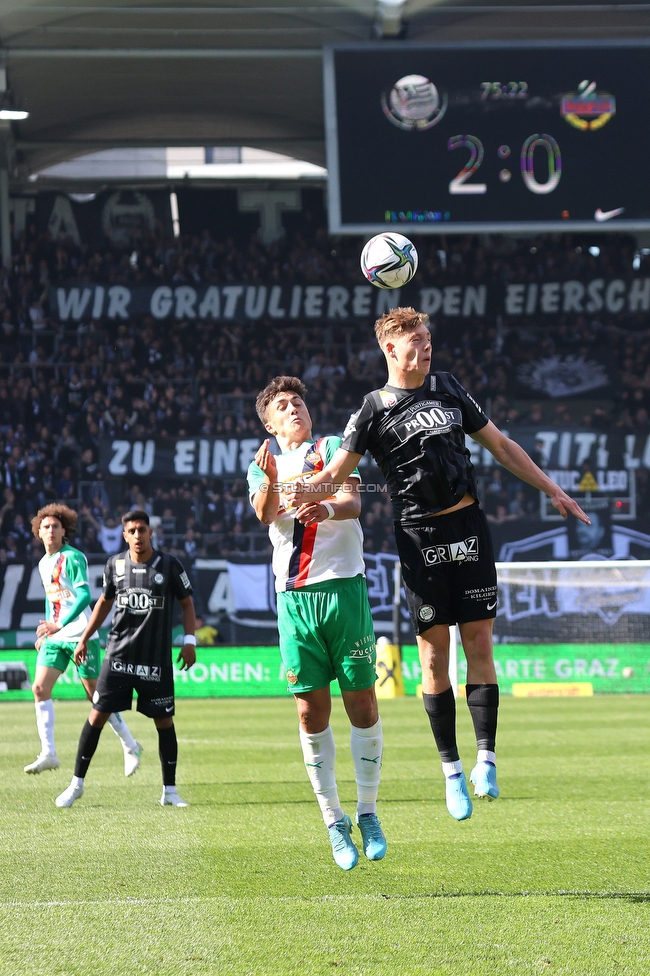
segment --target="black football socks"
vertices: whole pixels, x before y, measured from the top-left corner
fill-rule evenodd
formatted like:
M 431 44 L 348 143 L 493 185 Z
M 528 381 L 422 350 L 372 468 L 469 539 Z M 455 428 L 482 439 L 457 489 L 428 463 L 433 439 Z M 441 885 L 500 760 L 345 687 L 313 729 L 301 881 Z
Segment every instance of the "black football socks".
M 499 700 L 499 688 L 497 684 L 466 684 L 466 698 L 474 726 L 478 750 L 486 750 L 494 754 L 497 726 L 497 720 Z
M 459 758 L 456 737 L 456 706 L 455 697 L 451 687 L 444 692 L 437 694 L 423 694 L 424 707 L 428 715 L 431 727 L 439 754 L 443 763 L 449 763 L 458 762 Z
M 102 727 L 95 727 L 87 720 L 82 730 L 79 741 L 77 754 L 74 771 L 74 775 L 80 779 L 84 779 L 93 756 L 96 750 L 102 730 Z
M 178 750 L 177 738 L 174 725 L 167 728 L 158 728 L 159 746 L 159 754 L 162 768 L 163 786 L 175 786 L 175 781 Z

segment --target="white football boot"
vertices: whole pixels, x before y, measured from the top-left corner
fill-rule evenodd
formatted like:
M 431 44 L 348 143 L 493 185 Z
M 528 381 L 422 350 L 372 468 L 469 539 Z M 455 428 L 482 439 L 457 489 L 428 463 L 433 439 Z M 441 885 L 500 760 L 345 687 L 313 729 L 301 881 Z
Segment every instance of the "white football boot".
M 139 767 L 140 764 L 143 747 L 140 743 L 136 742 L 136 748 L 132 750 L 124 749 L 124 775 L 128 777 L 132 776 Z
M 182 799 L 175 788 L 166 788 L 164 786 L 161 798 L 159 802 L 161 806 L 165 806 L 169 805 L 177 807 L 189 807 L 189 803 L 188 803 Z
M 25 766 L 24 768 L 24 772 L 30 774 L 37 774 L 43 771 L 56 769 L 60 767 L 60 761 L 56 754 L 52 755 L 41 753 L 34 762 Z
M 68 788 L 55 799 L 55 803 L 57 807 L 71 807 L 75 801 L 83 796 L 84 790 L 83 784 L 78 785 L 71 783 Z

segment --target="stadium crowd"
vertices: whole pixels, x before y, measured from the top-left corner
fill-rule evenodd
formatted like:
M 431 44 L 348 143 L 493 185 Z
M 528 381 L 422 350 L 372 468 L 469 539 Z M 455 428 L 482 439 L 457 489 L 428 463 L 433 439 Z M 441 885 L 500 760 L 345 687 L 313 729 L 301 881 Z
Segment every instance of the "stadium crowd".
M 145 316 L 125 322 L 93 321 L 76 324 L 58 322 L 49 306 L 49 287 L 70 281 L 114 284 L 264 282 L 358 282 L 358 239 L 330 239 L 325 229 L 308 215 L 279 241 L 265 247 L 256 240 L 216 239 L 211 233 L 168 239 L 160 232 L 124 246 L 107 241 L 99 246 L 54 240 L 30 226 L 15 244 L 12 269 L 0 272 L 0 563 L 41 555 L 29 531 L 29 518 L 46 502 L 61 498 L 79 509 L 80 544 L 89 554 L 114 552 L 120 542 L 119 515 L 134 506 L 147 508 L 155 518 L 158 545 L 188 557 L 266 552 L 267 540 L 247 502 L 245 484 L 241 479 L 202 479 L 180 484 L 155 483 L 151 478 L 124 485 L 106 477 L 99 464 L 99 445 L 102 438 L 223 437 L 264 437 L 254 406 L 256 393 L 276 374 L 296 374 L 306 382 L 315 432 L 340 431 L 365 392 L 385 382 L 384 364 L 368 321 L 280 324 L 275 320 L 235 323 L 188 321 L 161 323 Z M 505 317 L 498 315 L 434 322 L 434 369 L 453 371 L 500 427 L 541 424 L 650 433 L 650 330 L 645 313 Z M 601 238 L 597 248 L 578 235 L 519 240 L 450 237 L 419 239 L 421 269 L 440 287 L 457 282 L 504 283 L 648 274 L 648 259 L 631 238 L 614 235 Z M 617 383 L 603 396 L 534 400 L 517 386 L 517 368 L 537 358 L 558 355 L 604 360 Z M 487 468 L 480 471 L 488 517 L 500 521 L 522 518 L 535 507 L 535 498 L 503 471 Z M 368 500 L 363 521 L 368 552 L 391 550 L 390 512 L 386 494 Z

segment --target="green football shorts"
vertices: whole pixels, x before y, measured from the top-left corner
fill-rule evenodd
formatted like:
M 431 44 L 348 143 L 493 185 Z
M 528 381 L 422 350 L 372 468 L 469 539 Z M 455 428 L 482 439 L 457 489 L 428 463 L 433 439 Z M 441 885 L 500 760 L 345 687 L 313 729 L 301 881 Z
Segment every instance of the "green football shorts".
M 353 578 L 335 579 L 294 590 L 277 593 L 277 604 L 280 650 L 290 691 L 294 693 L 313 691 L 326 686 L 336 678 L 342 690 L 349 691 L 363 690 L 375 684 L 376 643 L 365 578 L 360 574 Z
M 37 655 L 36 666 L 42 666 L 54 668 L 64 673 L 73 659 L 77 641 L 69 642 L 56 640 L 52 638 L 46 638 L 39 650 Z M 86 661 L 77 668 L 79 676 L 88 679 L 95 679 L 99 676 L 101 647 L 98 639 L 89 639 Z

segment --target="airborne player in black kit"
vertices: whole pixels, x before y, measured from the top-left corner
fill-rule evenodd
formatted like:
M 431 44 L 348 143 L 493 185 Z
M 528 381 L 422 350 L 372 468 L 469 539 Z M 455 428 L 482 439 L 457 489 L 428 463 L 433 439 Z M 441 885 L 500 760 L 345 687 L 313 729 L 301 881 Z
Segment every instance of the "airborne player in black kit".
M 367 395 L 360 410 L 350 418 L 340 448 L 325 469 L 294 488 L 288 499 L 298 506 L 326 494 L 343 483 L 368 449 L 384 474 L 391 496 L 397 544 L 410 614 L 416 631 L 422 674 L 423 699 L 445 773 L 447 809 L 458 821 L 471 817 L 472 806 L 456 743 L 455 701 L 449 678 L 449 627 L 458 622 L 467 663 L 466 695 L 476 734 L 478 755 L 470 777 L 477 797 L 497 798 L 495 747 L 499 693 L 493 657 L 492 630 L 497 604 L 497 578 L 488 524 L 478 502 L 478 491 L 464 434 L 469 434 L 513 474 L 547 494 L 563 517 L 570 513 L 589 525 L 589 518 L 576 503 L 538 467 L 521 447 L 503 435 L 452 373 L 430 373 L 432 347 L 427 316 L 410 308 L 397 308 L 387 313 L 376 322 L 375 332 L 388 366 L 388 385 Z M 302 521 L 306 516 L 299 510 L 296 517 Z
M 180 797 L 174 785 L 178 747 L 173 719 L 175 701 L 171 647 L 173 604 L 174 598 L 180 602 L 185 636 L 178 660 L 183 660 L 182 668 L 189 669 L 196 661 L 195 616 L 190 582 L 179 560 L 167 554 L 155 551 L 151 546 L 152 533 L 147 512 L 135 509 L 122 517 L 123 533 L 129 550 L 110 557 L 104 571 L 103 592 L 96 604 L 87 626 L 77 646 L 74 657 L 77 665 L 85 659 L 88 639 L 102 625 L 115 603 L 111 628 L 107 639 L 106 652 L 92 700 L 93 708 L 81 734 L 73 778 L 70 785 L 54 802 L 60 807 L 69 807 L 83 795 L 85 776 L 107 719 L 112 712 L 131 709 L 133 690 L 137 691 L 137 710 L 154 720 L 158 733 L 163 780 L 162 806 L 189 806 Z

